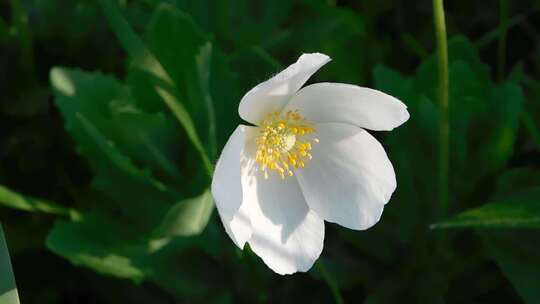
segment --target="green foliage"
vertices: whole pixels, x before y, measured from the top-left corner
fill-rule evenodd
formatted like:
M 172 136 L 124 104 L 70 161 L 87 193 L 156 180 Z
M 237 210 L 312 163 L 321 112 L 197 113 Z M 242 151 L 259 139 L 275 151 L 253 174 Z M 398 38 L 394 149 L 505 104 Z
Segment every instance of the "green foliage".
M 524 197 L 509 199 L 502 202 L 491 202 L 481 207 L 465 211 L 454 218 L 434 225 L 431 227 L 436 228 L 467 227 L 490 228 L 540 228 L 540 207 L 538 201 L 539 189 L 524 194 Z
M 519 294 L 526 303 L 537 303 L 540 299 L 538 292 L 538 287 L 540 280 L 538 276 L 539 262 L 540 255 L 538 251 L 537 241 L 540 235 L 537 231 L 510 231 L 495 233 L 482 233 L 483 237 L 490 256 L 498 265 L 513 284 Z
M 477 199 L 476 189 L 485 188 L 486 179 L 503 169 L 513 155 L 524 105 L 524 98 L 520 86 L 511 78 L 500 85 L 490 80 L 489 69 L 480 59 L 472 43 L 462 37 L 456 37 L 449 40 L 451 143 L 451 205 L 455 209 L 466 204 L 469 199 Z M 406 210 L 398 209 L 399 214 L 395 215 L 389 210 L 387 216 L 398 221 L 403 239 L 418 239 L 418 235 L 424 233 L 416 228 L 420 220 L 428 218 L 436 219 L 438 212 L 433 206 L 437 196 L 437 188 L 433 186 L 437 164 L 433 147 L 437 147 L 437 106 L 435 102 L 437 84 L 431 80 L 436 76 L 436 62 L 434 57 L 429 57 L 419 65 L 415 77 L 405 77 L 394 71 L 382 66 L 376 68 L 374 74 L 376 87 L 402 99 L 409 108 L 412 117 L 406 125 L 388 136 L 387 141 L 398 176 L 398 184 L 402 188 L 411 188 L 415 191 L 397 192 L 396 203 L 407 204 Z M 431 225 L 432 228 L 470 227 L 475 228 L 540 228 L 540 198 L 538 173 L 530 170 L 503 175 L 495 188 L 507 190 L 496 190 L 488 204 L 464 212 L 450 219 Z M 489 245 L 486 252 L 493 255 L 503 270 L 514 282 L 520 266 L 538 269 L 529 259 L 517 267 L 513 261 L 512 254 L 519 255 L 507 246 L 502 247 L 506 253 L 499 253 Z M 516 285 L 521 294 L 532 304 L 529 286 L 518 279 Z M 389 297 L 394 293 L 401 295 L 401 290 L 383 292 L 378 302 Z M 516 238 L 515 243 L 527 242 Z M 420 162 L 424 165 L 410 167 Z M 532 185 L 524 189 L 525 184 Z M 440 276 L 436 273 L 429 276 Z
M 172 207 L 164 217 L 162 221 L 153 233 L 153 237 L 159 239 L 159 238 L 179 236 L 187 236 L 201 233 L 207 224 L 213 209 L 213 203 L 212 196 L 209 190 L 207 190 L 200 196 L 177 203 Z
M 448 228 L 459 227 L 482 228 L 540 228 L 540 171 L 526 168 L 509 170 L 499 177 L 491 202 L 479 207 L 462 212 L 452 219 L 432 225 L 432 228 Z
M 174 238 L 201 234 L 212 215 L 213 201 L 207 187 L 208 180 L 204 173 L 204 162 L 208 162 L 206 149 L 215 155 L 215 125 L 211 133 L 203 135 L 214 143 L 205 143 L 205 152 L 195 130 L 203 130 L 202 126 L 215 124 L 209 85 L 211 46 L 202 33 L 186 16 L 170 6 L 164 6 L 157 10 L 148 27 L 146 38 L 152 49 L 147 48 L 129 27 L 112 3 L 103 0 L 103 5 L 108 17 L 131 58 L 130 71 L 126 85 L 113 76 L 67 68 L 56 67 L 51 70 L 50 79 L 55 95 L 55 101 L 66 123 L 66 128 L 77 144 L 77 150 L 88 162 L 95 176 L 91 184 L 91 192 L 85 193 L 78 199 L 87 200 L 106 200 L 97 204 L 96 213 L 86 213 L 70 221 L 58 221 L 47 239 L 47 248 L 77 265 L 91 268 L 98 272 L 139 282 L 149 278 L 174 290 L 168 281 L 176 275 L 176 269 L 169 267 L 170 259 L 183 251 L 175 243 Z M 190 42 L 190 36 L 201 42 L 190 51 L 177 47 L 182 54 L 179 61 L 176 53 L 161 45 L 171 40 L 162 35 L 164 30 L 176 30 Z M 167 72 L 161 62 L 178 64 Z M 198 152 L 205 154 L 194 163 L 190 157 Z M 172 252 L 159 259 L 150 258 L 163 251 Z M 181 150 L 190 142 L 195 146 L 195 150 Z M 190 171 L 179 170 L 179 165 L 193 167 Z M 154 57 L 152 50 L 167 50 L 159 53 Z M 196 80 L 190 76 L 194 73 L 200 76 Z M 187 104 L 181 104 L 179 100 L 187 100 Z M 116 212 L 115 221 L 110 217 Z M 189 117 L 192 112 L 196 120 Z M 198 128 L 192 123 L 197 120 Z
M 89 214 L 75 221 L 58 221 L 47 238 L 47 247 L 57 254 L 67 259 L 75 265 L 90 268 L 99 273 L 130 280 L 138 284 L 144 280 L 152 280 L 158 285 L 174 294 L 180 299 L 188 299 L 196 296 L 200 299 L 211 299 L 217 295 L 206 294 L 210 286 L 216 288 L 219 284 L 216 277 L 210 277 L 206 271 L 217 267 L 212 256 L 219 256 L 219 251 L 215 237 L 218 232 L 212 229 L 197 237 L 187 237 L 187 235 L 201 232 L 199 228 L 189 224 L 193 219 L 185 223 L 174 222 L 175 217 L 190 217 L 195 215 L 189 210 L 182 213 L 177 211 L 169 216 L 156 232 L 161 234 L 160 238 L 145 238 L 137 234 L 127 226 L 109 218 L 95 214 Z M 185 238 L 172 238 L 182 234 Z
M 70 210 L 51 202 L 44 200 L 22 195 L 7 188 L 0 185 L 0 203 L 10 208 L 12 208 L 32 212 L 42 212 L 61 215 L 68 215 L 70 212 Z
M 142 281 L 144 277 L 144 272 L 134 264 L 133 258 L 144 254 L 144 247 L 132 245 L 127 242 L 132 236 L 125 228 L 108 219 L 90 214 L 74 222 L 62 221 L 57 222 L 47 238 L 47 247 L 51 250 L 67 259 L 75 265 L 89 267 L 100 273 L 111 275 L 136 281 Z
M 85 215 L 74 222 L 58 222 L 49 235 L 47 245 L 51 250 L 68 259 L 74 264 L 92 268 L 99 272 L 119 277 L 140 281 L 153 273 L 132 264 L 132 260 L 137 261 L 145 259 L 150 253 L 145 249 L 149 240 L 140 239 L 145 235 L 157 238 L 192 235 L 200 233 L 208 221 L 213 207 L 213 203 L 207 190 L 195 198 L 184 198 L 194 190 L 172 183 L 184 179 L 173 165 L 177 128 L 172 118 L 160 113 L 149 114 L 138 109 L 127 89 L 112 77 L 55 67 L 51 73 L 51 82 L 55 90 L 56 102 L 66 121 L 66 127 L 78 144 L 78 150 L 88 161 L 95 172 L 92 188 L 100 197 L 115 205 L 102 206 L 102 212 L 121 212 L 125 222 L 132 228 L 126 233 L 126 228 L 103 216 Z M 134 146 L 134 138 L 139 140 L 147 150 L 142 155 L 139 147 Z M 165 185 L 153 175 L 164 175 Z M 141 170 L 137 164 L 145 167 Z
M 152 88 L 163 101 L 171 110 L 185 130 L 187 135 L 199 153 L 210 175 L 211 169 L 211 165 L 208 158 L 193 122 L 193 120 L 183 104 L 178 100 L 179 91 L 181 88 L 178 84 L 163 67 L 163 63 L 156 59 L 149 49 L 148 50 L 139 37 L 133 31 L 122 16 L 120 12 L 113 2 L 109 0 L 102 0 L 100 3 L 112 27 L 131 59 L 131 64 L 135 69 L 139 69 L 146 74 L 147 79 Z M 194 35 L 186 37 L 188 42 L 187 45 L 192 45 L 194 41 L 188 39 L 198 39 L 195 26 L 187 29 Z M 195 56 L 192 51 L 183 52 L 190 63 L 195 60 Z M 160 9 L 155 13 L 160 15 Z M 194 49 L 197 49 L 196 43 Z M 183 69 L 188 67 L 182 66 Z
M 2 227 L 0 225 L 0 268 L 2 271 L 0 274 L 0 303 L 5 304 L 18 304 L 19 300 L 12 269 L 8 250 Z
M 438 139 L 437 67 L 431 11 L 422 6 L 385 1 L 278 0 L 274 1 L 220 0 L 150 0 L 120 1 L 14 0 L 0 6 L 7 9 L 0 17 L 0 69 L 5 76 L 0 82 L 0 218 L 9 232 L 10 246 L 22 300 L 26 303 L 124 302 L 145 303 L 242 303 L 339 302 L 340 294 L 344 302 L 391 303 L 402 301 L 425 303 L 539 302 L 537 288 L 540 276 L 538 232 L 540 225 L 540 124 L 540 71 L 533 44 L 537 25 L 530 2 L 512 3 L 507 24 L 499 24 L 499 11 L 480 2 L 457 0 L 447 12 L 448 33 L 467 34 L 449 39 L 450 115 L 450 216 L 442 219 L 438 199 Z M 236 110 L 243 93 L 309 51 L 329 54 L 333 61 L 319 71 L 311 81 L 329 81 L 371 86 L 404 100 L 412 117 L 406 124 L 389 133 L 373 132 L 382 142 L 396 170 L 398 186 L 378 225 L 360 233 L 327 224 L 325 246 L 319 263 L 310 273 L 278 278 L 248 248 L 240 252 L 228 238 L 215 211 L 209 187 L 212 168 L 233 129 L 241 122 Z M 17 295 L 11 272 L 4 272 L 7 252 L 0 233 L 0 304 L 5 290 Z M 506 34 L 509 49 L 496 48 Z M 514 67 L 499 66 L 501 56 Z

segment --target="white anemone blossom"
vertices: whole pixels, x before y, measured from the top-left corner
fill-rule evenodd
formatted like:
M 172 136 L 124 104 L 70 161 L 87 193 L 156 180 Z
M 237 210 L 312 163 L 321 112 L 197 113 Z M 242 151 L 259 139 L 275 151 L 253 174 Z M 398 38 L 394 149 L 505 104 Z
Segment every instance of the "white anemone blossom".
M 296 62 L 270 79 L 251 89 L 241 100 L 238 111 L 242 119 L 256 126 L 239 125 L 227 142 L 216 165 L 211 188 L 219 214 L 226 231 L 235 244 L 242 249 L 247 241 L 252 249 L 275 273 L 286 274 L 309 270 L 322 252 L 325 232 L 324 221 L 332 222 L 351 229 L 360 230 L 368 229 L 378 222 L 385 206 L 396 188 L 396 180 L 393 167 L 382 145 L 365 130 L 388 131 L 404 123 L 409 117 L 407 107 L 398 99 L 376 90 L 343 83 L 317 83 L 301 88 L 310 76 L 330 60 L 328 56 L 318 53 L 301 55 Z

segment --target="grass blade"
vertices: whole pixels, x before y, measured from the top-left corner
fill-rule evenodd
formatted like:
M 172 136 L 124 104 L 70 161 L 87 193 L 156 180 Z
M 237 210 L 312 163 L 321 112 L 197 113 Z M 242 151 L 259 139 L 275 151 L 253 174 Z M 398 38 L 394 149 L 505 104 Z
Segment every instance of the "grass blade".
M 9 254 L 2 227 L 0 226 L 0 304 L 18 304 L 20 303 L 11 264 Z

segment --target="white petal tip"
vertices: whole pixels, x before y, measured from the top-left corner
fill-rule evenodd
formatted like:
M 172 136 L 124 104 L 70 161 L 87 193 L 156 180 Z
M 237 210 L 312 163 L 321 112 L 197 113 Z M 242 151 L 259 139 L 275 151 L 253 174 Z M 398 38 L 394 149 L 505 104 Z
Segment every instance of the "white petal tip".
M 405 105 L 400 111 L 398 115 L 397 122 L 396 126 L 393 128 L 396 128 L 400 126 L 410 119 L 410 115 Z
M 327 63 L 332 60 L 328 55 L 321 53 L 318 52 L 314 53 L 305 53 L 300 56 L 299 61 L 309 60 L 309 61 L 313 62 L 317 62 L 321 65 L 323 65 Z

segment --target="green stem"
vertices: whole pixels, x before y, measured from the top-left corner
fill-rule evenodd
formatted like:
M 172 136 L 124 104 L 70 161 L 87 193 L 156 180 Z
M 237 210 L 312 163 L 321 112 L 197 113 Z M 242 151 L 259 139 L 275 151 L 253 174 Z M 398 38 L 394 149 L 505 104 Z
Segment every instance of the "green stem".
M 433 0 L 434 21 L 437 45 L 439 80 L 439 106 L 440 110 L 439 127 L 439 200 L 441 211 L 441 216 L 446 217 L 448 210 L 448 180 L 449 158 L 449 85 L 448 61 L 447 38 L 443 0 Z
M 334 300 L 336 304 L 344 304 L 344 302 L 340 291 L 337 283 L 326 269 L 321 259 L 315 264 L 315 266 L 329 287 L 332 293 Z
M 499 26 L 500 30 L 500 34 L 498 44 L 498 80 L 502 81 L 504 77 L 506 61 L 506 43 L 507 39 L 508 7 L 508 0 L 499 0 L 499 14 L 500 22 Z

